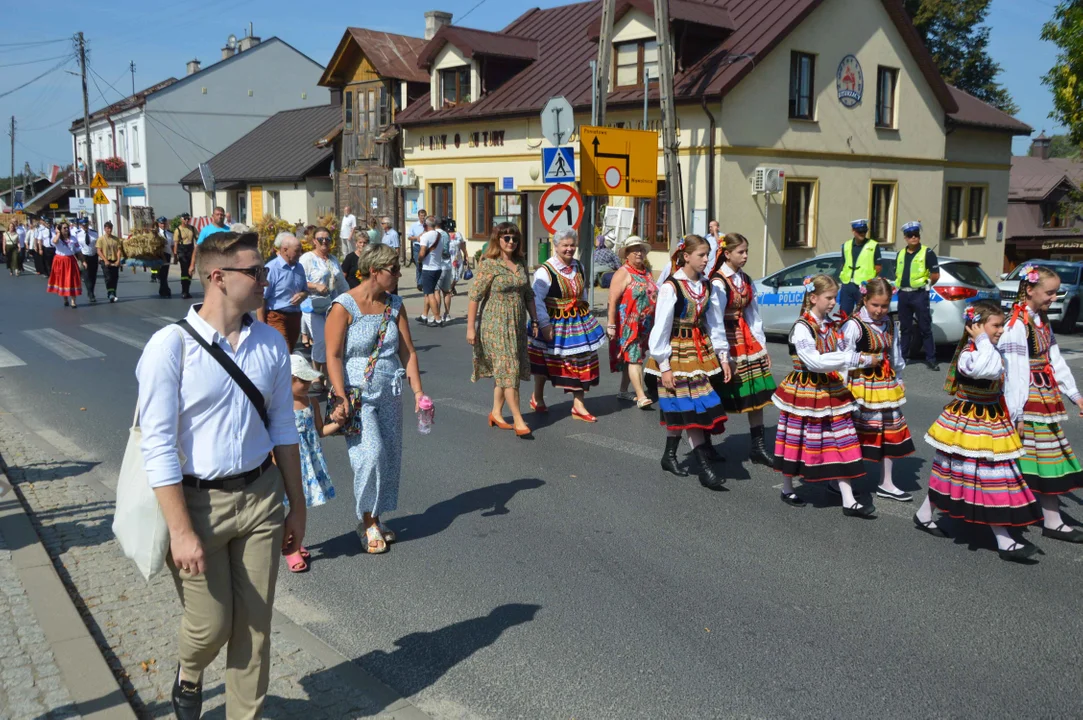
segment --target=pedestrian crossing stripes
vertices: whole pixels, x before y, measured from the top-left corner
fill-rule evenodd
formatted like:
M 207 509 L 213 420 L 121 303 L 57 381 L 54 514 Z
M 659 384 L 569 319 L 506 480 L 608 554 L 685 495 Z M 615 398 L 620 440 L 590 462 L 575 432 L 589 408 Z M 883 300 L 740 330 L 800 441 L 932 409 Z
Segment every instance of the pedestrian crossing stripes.
M 146 343 L 149 338 L 143 338 L 135 337 L 133 332 L 126 329 L 118 325 L 110 323 L 94 323 L 81 326 L 90 331 L 112 339 L 130 346 L 139 350 L 143 350 Z
M 605 436 L 586 433 L 568 435 L 568 438 L 605 448 L 622 452 L 647 459 L 657 460 L 661 454 L 657 449 L 646 448 L 638 444 Z
M 27 330 L 21 331 L 30 339 L 55 353 L 65 360 L 75 360 L 95 358 L 101 358 L 105 355 L 91 347 L 51 328 L 42 328 L 34 330 Z
M 141 318 L 146 322 L 153 324 L 159 327 L 163 327 L 177 322 L 180 319 L 166 316 L 149 316 Z
M 27 364 L 1 345 L 0 347 L 0 368 L 23 366 Z

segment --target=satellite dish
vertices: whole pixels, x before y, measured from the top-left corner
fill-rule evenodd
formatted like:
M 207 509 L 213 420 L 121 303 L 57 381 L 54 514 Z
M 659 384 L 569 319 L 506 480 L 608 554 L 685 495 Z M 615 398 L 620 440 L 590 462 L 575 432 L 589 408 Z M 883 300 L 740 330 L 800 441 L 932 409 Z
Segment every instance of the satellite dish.
M 232 33 L 227 40 L 227 46 L 231 49 L 235 49 L 237 44 L 237 37 Z

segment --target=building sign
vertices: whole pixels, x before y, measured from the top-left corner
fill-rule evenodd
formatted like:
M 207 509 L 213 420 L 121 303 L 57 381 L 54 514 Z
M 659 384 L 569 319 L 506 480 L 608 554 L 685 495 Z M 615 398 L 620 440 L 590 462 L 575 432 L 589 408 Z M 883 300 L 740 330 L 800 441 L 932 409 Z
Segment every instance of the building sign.
M 418 149 L 423 151 L 428 150 L 447 150 L 450 143 L 456 150 L 465 145 L 470 148 L 483 147 L 500 147 L 504 146 L 505 130 L 500 130 L 472 132 L 468 134 L 456 133 L 452 135 L 445 134 L 421 136 L 418 142 Z
M 836 78 L 836 84 L 839 101 L 847 108 L 853 108 L 862 101 L 863 91 L 863 74 L 860 63 L 855 56 L 851 54 L 844 57 L 838 67 Z
M 1042 250 L 1083 250 L 1083 240 L 1053 240 L 1049 241 L 1044 241 L 1041 246 Z

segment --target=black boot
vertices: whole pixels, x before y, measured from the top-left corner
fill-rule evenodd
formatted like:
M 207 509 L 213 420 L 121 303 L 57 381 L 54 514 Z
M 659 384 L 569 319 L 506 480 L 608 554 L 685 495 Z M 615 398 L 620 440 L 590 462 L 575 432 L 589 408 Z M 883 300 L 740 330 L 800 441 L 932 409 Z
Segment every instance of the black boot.
M 705 442 L 701 446 L 704 450 L 707 457 L 712 463 L 725 462 L 725 457 L 718 453 L 712 444 L 710 434 L 705 432 Z
M 699 481 L 705 487 L 711 490 L 718 491 L 724 489 L 725 480 L 716 475 L 711 466 L 711 462 L 705 450 L 705 445 L 701 445 L 693 449 L 693 453 L 696 457 L 699 463 L 700 468 L 699 475 Z
M 661 465 L 662 469 L 670 473 L 679 477 L 687 477 L 689 474 L 678 466 L 678 461 L 677 450 L 681 441 L 680 435 L 675 437 L 667 437 L 665 451 L 661 459 Z
M 764 437 L 765 431 L 763 426 L 751 427 L 751 448 L 749 457 L 752 463 L 773 468 L 775 459 L 774 455 L 766 449 Z

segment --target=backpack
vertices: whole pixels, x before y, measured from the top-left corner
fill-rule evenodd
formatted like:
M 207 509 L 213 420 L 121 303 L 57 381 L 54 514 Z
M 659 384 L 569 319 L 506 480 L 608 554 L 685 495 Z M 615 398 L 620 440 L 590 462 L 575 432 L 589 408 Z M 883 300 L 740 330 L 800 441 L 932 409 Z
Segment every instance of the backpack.
M 444 260 L 450 260 L 451 256 L 450 245 L 450 235 L 446 231 L 440 230 L 440 238 L 442 258 Z

